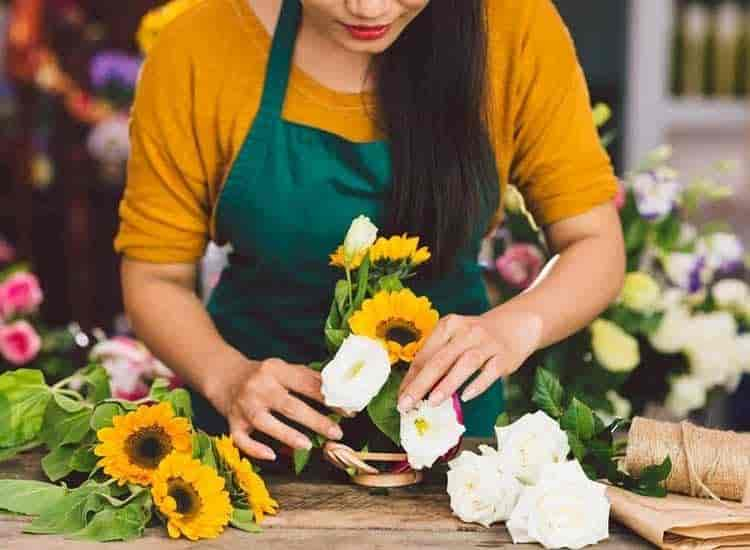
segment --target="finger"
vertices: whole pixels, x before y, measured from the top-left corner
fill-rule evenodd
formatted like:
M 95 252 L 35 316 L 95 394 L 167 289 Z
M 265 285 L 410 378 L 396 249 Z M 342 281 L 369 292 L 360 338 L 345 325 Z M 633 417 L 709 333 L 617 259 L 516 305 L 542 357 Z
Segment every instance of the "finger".
M 504 371 L 504 360 L 498 355 L 494 356 L 483 366 L 481 374 L 465 389 L 460 399 L 465 402 L 475 398 L 483 393 L 495 382 L 501 377 Z
M 322 381 L 320 373 L 316 372 L 305 366 L 293 364 L 288 364 L 284 366 L 286 370 L 282 376 L 276 377 L 282 385 L 292 392 L 303 395 L 324 405 L 324 398 L 321 392 L 321 387 Z
M 402 391 L 399 401 L 400 412 L 408 412 L 414 404 L 422 399 L 443 377 L 463 354 L 479 343 L 474 335 L 474 331 L 470 331 L 466 336 L 456 338 L 436 354 Z
M 285 424 L 276 418 L 269 412 L 263 412 L 255 419 L 254 428 L 287 445 L 293 449 L 304 450 L 308 450 L 312 448 L 312 443 L 305 435 Z
M 460 330 L 461 323 L 458 316 L 453 315 L 449 315 L 440 320 L 440 321 L 435 329 L 427 339 L 421 349 L 417 354 L 412 363 L 419 371 L 426 363 L 430 359 L 442 348 L 447 345 L 455 333 Z
M 256 459 L 267 460 L 276 460 L 276 455 L 271 448 L 253 439 L 243 430 L 236 429 L 231 432 L 231 437 L 234 443 L 244 454 Z
M 311 407 L 288 393 L 274 406 L 274 410 L 282 414 L 286 417 L 312 430 L 329 439 L 338 440 L 343 437 L 343 433 L 340 427 L 333 421 L 329 418 L 321 414 Z
M 463 384 L 493 356 L 490 350 L 479 348 L 472 348 L 463 354 L 452 368 L 438 385 L 434 388 L 430 394 L 429 401 L 432 406 L 437 406 L 441 404 L 448 398 L 458 391 Z

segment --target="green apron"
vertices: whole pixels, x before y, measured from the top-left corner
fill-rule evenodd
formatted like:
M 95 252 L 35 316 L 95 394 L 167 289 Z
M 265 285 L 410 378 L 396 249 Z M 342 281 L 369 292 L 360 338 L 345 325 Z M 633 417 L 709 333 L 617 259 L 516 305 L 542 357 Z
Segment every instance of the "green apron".
M 360 214 L 368 215 L 378 226 L 383 219 L 391 174 L 390 155 L 387 142 L 352 143 L 330 133 L 282 120 L 282 113 L 301 13 L 299 0 L 285 0 L 275 34 L 259 111 L 221 192 L 216 214 L 217 241 L 231 243 L 230 259 L 207 307 L 222 337 L 248 357 L 257 360 L 277 357 L 287 361 L 306 364 L 326 357 L 323 328 L 340 271 L 328 265 L 328 256 L 341 242 L 352 220 Z M 479 238 L 461 255 L 457 270 L 438 280 L 415 280 L 410 285 L 417 294 L 427 295 L 442 316 L 449 313 L 476 315 L 486 311 L 488 303 L 477 260 Z M 494 422 L 504 406 L 501 383 L 464 406 L 467 435 L 488 437 L 494 434 Z M 194 395 L 196 424 L 211 433 L 226 432 L 226 423 L 201 395 Z

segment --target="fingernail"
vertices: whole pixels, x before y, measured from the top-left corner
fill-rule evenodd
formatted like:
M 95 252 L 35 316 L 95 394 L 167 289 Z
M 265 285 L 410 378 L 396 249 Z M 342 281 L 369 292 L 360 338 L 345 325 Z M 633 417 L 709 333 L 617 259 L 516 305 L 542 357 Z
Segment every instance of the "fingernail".
M 264 459 L 274 461 L 272 460 L 276 460 L 276 455 L 272 450 L 268 449 L 269 450 L 264 451 Z
M 438 406 L 440 404 L 445 400 L 445 395 L 441 392 L 437 391 L 435 392 L 434 392 L 430 395 L 429 400 L 430 405 L 434 406 Z
M 403 414 L 407 412 L 411 409 L 414 404 L 414 399 L 409 395 L 405 395 L 398 401 L 398 411 Z
M 469 401 L 477 396 L 477 392 L 476 389 L 472 388 L 467 388 L 463 393 L 461 397 L 461 400 L 465 402 Z
M 336 426 L 331 428 L 328 431 L 328 435 L 330 439 L 339 440 L 343 437 L 343 433 L 340 427 Z
M 309 450 L 312 448 L 312 444 L 310 440 L 306 438 L 298 438 L 297 440 L 297 444 L 296 446 L 300 449 Z

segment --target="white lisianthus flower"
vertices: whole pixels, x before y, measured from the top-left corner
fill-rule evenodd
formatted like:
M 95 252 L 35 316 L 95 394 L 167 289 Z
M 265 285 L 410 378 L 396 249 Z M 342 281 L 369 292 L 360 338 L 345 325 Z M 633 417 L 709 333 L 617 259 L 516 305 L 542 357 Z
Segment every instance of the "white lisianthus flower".
M 362 411 L 379 392 L 386 383 L 391 372 L 391 365 L 387 351 L 379 341 L 362 336 L 350 335 L 343 343 L 333 359 L 322 371 L 322 385 L 321 390 L 327 406 L 340 408 L 349 414 Z
M 432 406 L 426 401 L 422 401 L 414 408 L 405 414 L 401 414 L 400 433 L 402 446 L 407 453 L 409 465 L 414 469 L 418 470 L 431 467 L 437 459 L 444 455 L 458 444 L 466 428 L 459 421 L 452 400 L 448 399 L 438 406 Z
M 602 319 L 598 319 L 591 324 L 590 329 L 592 336 L 592 347 L 596 358 L 600 365 L 611 372 L 629 372 L 635 369 L 640 362 L 639 342 L 615 323 Z
M 741 371 L 737 355 L 736 341 L 738 330 L 738 326 L 734 316 L 727 312 L 718 311 L 707 314 L 702 314 L 694 316 L 688 327 L 684 350 L 689 360 L 690 372 L 703 381 L 707 388 L 719 385 L 732 389 L 736 385 Z
M 674 252 L 668 255 L 663 262 L 664 269 L 667 276 L 671 282 L 691 294 L 701 291 L 710 281 L 714 273 L 705 256 L 699 254 L 695 254 Z
M 744 281 L 737 279 L 724 279 L 715 284 L 712 290 L 712 296 L 718 307 L 735 312 L 740 312 L 750 304 L 750 288 Z
M 536 484 L 543 466 L 550 463 L 556 463 L 565 461 L 570 450 L 567 436 L 558 423 L 541 410 L 531 414 L 527 414 L 509 426 L 496 428 L 498 452 L 496 459 L 498 463 L 498 468 L 509 470 L 524 484 Z
M 450 463 L 450 470 L 447 474 L 447 491 L 450 497 L 451 508 L 457 517 L 466 523 L 477 523 L 487 527 L 497 522 L 507 520 L 515 507 L 523 487 L 519 481 L 511 474 L 497 469 L 497 462 L 488 456 L 465 451 Z
M 742 243 L 736 235 L 728 233 L 715 233 L 698 240 L 697 247 L 697 253 L 705 255 L 709 268 L 727 273 L 734 271 L 742 265 L 744 260 L 744 248 Z
M 636 201 L 637 208 L 640 215 L 649 220 L 655 220 L 666 216 L 671 213 L 677 202 L 682 187 L 676 179 L 676 172 L 660 169 L 655 171 L 636 174 L 630 182 Z
M 348 231 L 343 244 L 345 257 L 350 261 L 367 250 L 373 245 L 377 237 L 378 229 L 367 216 L 361 215 L 352 222 Z
M 680 352 L 685 346 L 686 342 L 689 337 L 689 330 L 691 326 L 692 318 L 691 314 L 688 308 L 684 306 L 676 306 L 666 311 L 656 331 L 648 337 L 653 348 L 662 353 L 671 354 Z
M 683 289 L 675 287 L 670 287 L 663 292 L 659 304 L 659 309 L 663 311 L 668 310 L 685 305 L 687 294 Z
M 655 279 L 648 274 L 643 272 L 634 272 L 626 274 L 624 285 L 619 300 L 624 306 L 636 312 L 647 313 L 656 309 L 660 302 L 661 294 L 661 290 Z
M 707 390 L 705 384 L 699 378 L 689 375 L 682 375 L 671 378 L 670 382 L 670 390 L 665 402 L 666 408 L 676 417 L 680 419 L 685 418 L 691 411 L 703 408 L 706 404 L 707 396 Z
M 542 471 L 539 481 L 536 485 L 525 488 L 517 505 L 506 525 L 514 543 L 537 542 L 549 549 L 565 548 L 578 549 L 597 543 L 609 537 L 609 523 L 610 503 L 606 495 L 606 487 L 588 479 L 577 460 L 563 463 L 546 465 Z

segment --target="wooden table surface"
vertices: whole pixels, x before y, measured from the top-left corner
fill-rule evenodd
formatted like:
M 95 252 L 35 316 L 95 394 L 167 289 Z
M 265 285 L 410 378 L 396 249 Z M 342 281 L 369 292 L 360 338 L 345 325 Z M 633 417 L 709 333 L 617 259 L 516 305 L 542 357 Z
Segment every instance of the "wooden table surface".
M 247 548 L 270 550 L 361 550 L 392 549 L 407 550 L 428 549 L 443 550 L 463 548 L 513 548 L 518 550 L 542 547 L 534 545 L 512 545 L 510 537 L 503 525 L 497 525 L 490 529 L 462 523 L 452 516 L 443 480 L 438 476 L 417 487 L 389 490 L 388 495 L 343 483 L 298 480 L 287 476 L 268 476 L 269 489 L 281 505 L 280 515 L 266 519 L 263 533 L 255 535 L 229 528 L 218 539 L 193 542 L 184 539 L 169 541 L 164 528 L 149 528 L 145 537 L 126 544 L 129 550 L 217 550 Z M 21 534 L 27 520 L 18 516 L 0 515 L 0 550 L 76 550 L 103 546 L 101 544 L 67 540 L 62 537 Z M 31 453 L 0 464 L 0 478 L 44 479 L 39 464 L 40 454 Z M 629 550 L 654 547 L 612 521 L 610 538 L 596 548 Z M 125 543 L 106 543 L 106 548 L 117 550 L 126 548 Z

